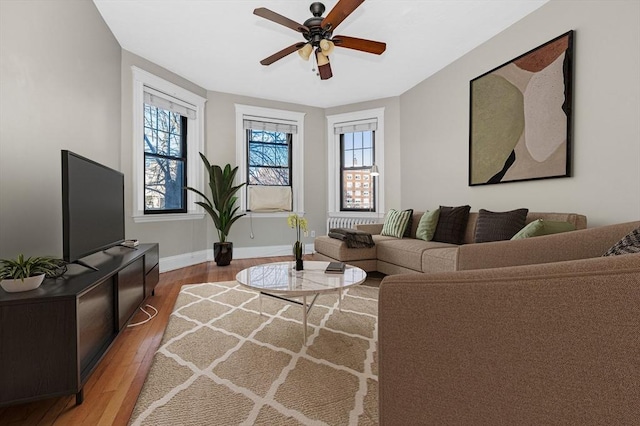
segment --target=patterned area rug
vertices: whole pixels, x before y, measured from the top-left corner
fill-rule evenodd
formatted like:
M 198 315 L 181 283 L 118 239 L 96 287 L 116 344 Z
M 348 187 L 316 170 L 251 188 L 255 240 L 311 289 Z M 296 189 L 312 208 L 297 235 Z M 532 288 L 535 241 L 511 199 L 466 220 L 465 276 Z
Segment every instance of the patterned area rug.
M 337 295 L 323 295 L 318 298 L 308 317 L 308 345 L 304 347 L 302 339 L 302 307 L 262 296 L 263 316 L 259 314 L 260 305 L 258 294 L 241 287 L 234 281 L 183 286 L 131 418 L 130 425 L 326 425 L 370 425 L 378 423 L 377 332 L 377 308 L 378 288 L 363 285 L 350 288 L 343 296 L 341 313 L 338 308 Z

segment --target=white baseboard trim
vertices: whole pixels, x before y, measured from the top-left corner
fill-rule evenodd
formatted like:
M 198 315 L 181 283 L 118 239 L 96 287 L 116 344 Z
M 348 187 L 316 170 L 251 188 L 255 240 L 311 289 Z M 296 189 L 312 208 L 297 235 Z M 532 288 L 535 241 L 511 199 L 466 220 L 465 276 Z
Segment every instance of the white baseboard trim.
M 196 252 L 188 253 L 167 257 L 160 258 L 159 263 L 159 269 L 160 273 L 182 268 L 185 267 L 190 266 L 208 261 L 208 250 L 204 250 Z
M 211 249 L 160 258 L 159 265 L 160 273 L 182 268 L 205 262 L 214 260 L 213 251 L 213 247 Z M 285 256 L 292 255 L 292 245 L 271 246 L 257 247 L 234 247 L 233 252 L 233 259 L 257 258 L 264 257 Z M 312 242 L 305 245 L 305 253 L 313 253 L 314 246 Z

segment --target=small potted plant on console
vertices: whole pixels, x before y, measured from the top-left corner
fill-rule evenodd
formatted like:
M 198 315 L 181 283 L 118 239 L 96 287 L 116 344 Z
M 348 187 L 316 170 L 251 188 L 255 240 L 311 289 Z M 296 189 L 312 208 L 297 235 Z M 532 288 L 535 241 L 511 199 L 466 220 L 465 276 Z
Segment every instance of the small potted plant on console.
M 16 259 L 0 259 L 0 286 L 7 292 L 18 292 L 32 290 L 39 287 L 45 278 L 56 278 L 62 275 L 66 270 L 66 263 L 61 259 L 46 256 L 42 257 L 30 257 L 26 258 L 21 253 Z

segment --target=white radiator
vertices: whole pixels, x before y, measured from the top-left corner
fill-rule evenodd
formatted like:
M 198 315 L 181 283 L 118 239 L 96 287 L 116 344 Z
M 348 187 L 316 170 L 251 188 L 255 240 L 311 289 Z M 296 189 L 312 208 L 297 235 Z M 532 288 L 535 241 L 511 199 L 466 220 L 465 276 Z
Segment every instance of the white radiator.
M 355 230 L 357 224 L 371 224 L 377 222 L 373 219 L 368 218 L 348 217 L 329 217 L 327 220 L 327 234 L 331 228 L 354 228 Z

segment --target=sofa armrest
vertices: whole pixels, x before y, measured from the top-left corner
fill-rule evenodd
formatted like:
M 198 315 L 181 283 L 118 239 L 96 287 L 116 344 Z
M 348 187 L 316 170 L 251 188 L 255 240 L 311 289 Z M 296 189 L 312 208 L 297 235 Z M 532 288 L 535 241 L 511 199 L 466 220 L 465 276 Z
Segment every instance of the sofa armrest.
M 494 242 L 467 244 L 460 246 L 458 251 L 457 270 L 468 270 L 554 262 L 587 258 L 598 257 L 605 253 L 609 248 L 634 229 L 640 227 L 640 222 L 629 222 L 618 224 L 598 227 L 518 240 L 498 241 Z
M 635 424 L 640 415 L 640 254 L 625 255 L 537 265 L 435 274 L 411 274 L 388 276 L 381 283 L 379 296 L 379 402 L 380 425 L 436 424 Z
M 356 225 L 356 229 L 360 231 L 366 232 L 372 235 L 377 235 L 381 233 L 383 227 L 383 223 L 374 223 L 372 224 L 360 224 Z

